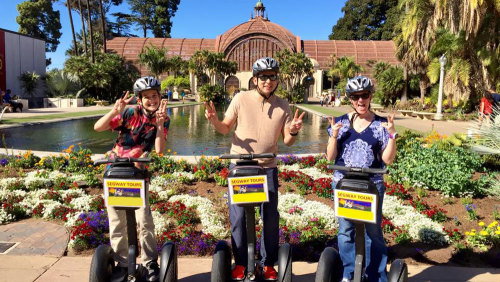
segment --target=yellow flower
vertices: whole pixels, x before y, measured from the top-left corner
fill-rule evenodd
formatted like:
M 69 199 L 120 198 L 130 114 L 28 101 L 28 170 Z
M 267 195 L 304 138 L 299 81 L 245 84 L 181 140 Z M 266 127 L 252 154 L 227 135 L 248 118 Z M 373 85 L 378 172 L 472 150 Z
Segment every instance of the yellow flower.
M 466 231 L 465 234 L 467 237 L 470 233 Z
M 167 152 L 170 153 L 171 151 L 171 149 L 168 149 Z
M 470 236 L 475 236 L 477 234 L 473 232 L 472 233 L 471 231 Z
M 172 153 L 175 155 L 178 153 L 175 151 Z
M 500 230 L 496 230 L 495 233 L 496 235 L 500 235 Z
M 483 230 L 481 232 L 480 230 L 480 235 L 485 236 L 489 235 L 487 234 L 489 233 Z
M 479 226 L 481 226 L 481 227 L 485 225 L 485 223 L 481 221 L 480 223 L 479 221 Z
M 494 226 L 498 225 L 498 221 L 493 221 L 491 224 Z
M 476 229 L 471 229 L 471 232 L 476 232 Z

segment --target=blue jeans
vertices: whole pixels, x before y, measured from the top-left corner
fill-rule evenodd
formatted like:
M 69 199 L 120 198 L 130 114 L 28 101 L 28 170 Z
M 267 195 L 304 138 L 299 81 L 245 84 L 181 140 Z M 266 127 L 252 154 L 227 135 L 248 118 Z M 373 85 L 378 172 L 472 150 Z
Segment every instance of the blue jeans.
M 375 224 L 365 223 L 365 263 L 366 267 L 365 272 L 369 281 L 387 282 L 387 276 L 386 270 L 387 260 L 387 250 L 383 236 L 381 225 L 382 213 L 382 206 L 385 190 L 385 186 L 383 182 L 376 184 L 379 195 L 380 204 L 378 210 L 377 223 Z M 338 218 L 339 222 L 338 243 L 340 256 L 343 263 L 343 278 L 353 279 L 355 262 L 355 224 L 343 218 Z M 337 183 L 333 181 L 332 186 L 335 190 Z
M 263 222 L 263 226 L 260 247 L 260 253 L 262 257 L 261 264 L 267 266 L 273 266 L 278 259 L 279 239 L 279 215 L 277 207 L 278 205 L 278 175 L 277 168 L 267 168 L 266 170 L 269 195 L 269 202 L 261 204 L 260 212 Z M 248 256 L 246 227 L 245 208 L 240 206 L 229 203 L 229 210 L 231 226 L 231 240 L 232 250 L 236 265 L 242 265 L 246 267 L 248 263 Z

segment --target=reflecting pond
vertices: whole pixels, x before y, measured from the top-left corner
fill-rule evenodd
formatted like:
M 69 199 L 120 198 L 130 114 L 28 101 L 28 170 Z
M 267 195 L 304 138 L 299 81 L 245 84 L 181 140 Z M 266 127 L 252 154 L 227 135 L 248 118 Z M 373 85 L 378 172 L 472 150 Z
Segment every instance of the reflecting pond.
M 109 131 L 103 132 L 94 132 L 93 126 L 97 118 L 85 118 L 75 120 L 42 124 L 28 125 L 21 127 L 1 129 L 0 133 L 5 139 L 6 146 L 9 148 L 59 152 L 64 149 L 81 142 L 83 147 L 89 148 L 95 153 L 103 153 L 111 149 L 118 133 Z M 213 126 L 209 124 L 204 115 L 204 107 L 200 105 L 168 108 L 168 113 L 171 119 L 171 123 L 165 149 L 170 149 L 180 155 L 217 155 L 229 152 L 232 134 L 222 135 L 216 132 Z M 328 138 L 326 131 L 328 124 L 327 120 L 310 113 L 305 114 L 303 128 L 299 134 L 294 145 L 289 148 L 280 141 L 278 150 L 279 154 L 288 153 L 316 153 L 325 151 Z M 223 117 L 224 108 L 218 108 L 219 119 Z

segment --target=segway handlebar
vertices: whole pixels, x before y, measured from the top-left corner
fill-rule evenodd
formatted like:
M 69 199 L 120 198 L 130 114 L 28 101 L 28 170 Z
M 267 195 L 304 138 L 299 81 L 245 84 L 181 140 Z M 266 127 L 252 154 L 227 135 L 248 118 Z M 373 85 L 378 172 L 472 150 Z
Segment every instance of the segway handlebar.
M 376 168 L 366 168 L 352 167 L 348 167 L 336 165 L 328 165 L 327 167 L 328 169 L 345 171 L 348 172 L 357 172 L 375 174 L 386 174 L 388 170 L 387 169 L 387 168 L 382 169 Z
M 113 159 L 102 159 L 94 161 L 94 164 L 97 165 L 109 163 L 131 163 L 135 162 L 146 163 L 151 162 L 152 159 L 150 158 L 117 158 Z
M 224 154 L 219 157 L 222 159 L 235 159 L 250 160 L 258 158 L 272 158 L 276 157 L 276 154 L 272 153 L 264 153 L 262 154 Z

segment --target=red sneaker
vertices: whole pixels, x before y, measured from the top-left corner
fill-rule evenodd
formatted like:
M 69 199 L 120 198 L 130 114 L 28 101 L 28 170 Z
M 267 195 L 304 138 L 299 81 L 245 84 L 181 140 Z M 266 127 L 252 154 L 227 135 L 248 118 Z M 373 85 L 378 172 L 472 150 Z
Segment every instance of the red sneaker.
M 272 266 L 264 266 L 264 280 L 268 281 L 272 281 L 277 280 L 278 273 L 276 271 Z
M 236 265 L 234 269 L 232 271 L 232 280 L 243 280 L 245 277 L 245 267 L 241 265 Z

